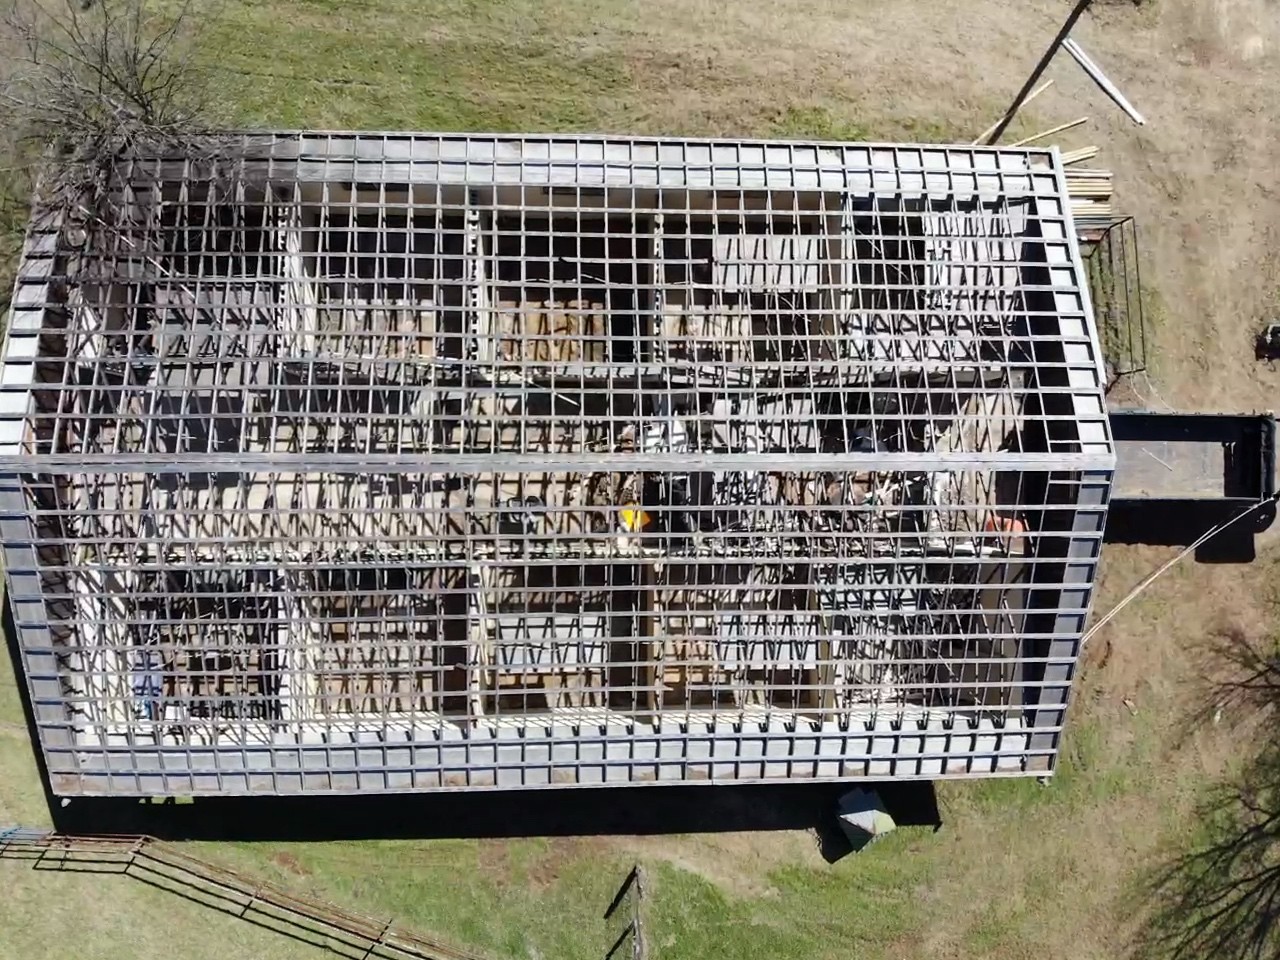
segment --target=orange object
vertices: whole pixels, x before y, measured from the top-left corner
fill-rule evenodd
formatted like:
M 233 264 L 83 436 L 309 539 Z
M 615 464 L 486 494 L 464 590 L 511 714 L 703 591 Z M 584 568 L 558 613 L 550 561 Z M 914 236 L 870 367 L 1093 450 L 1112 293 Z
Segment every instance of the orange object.
M 1018 535 L 1025 533 L 1025 524 L 1017 518 L 1005 517 L 996 514 L 988 518 L 984 527 L 988 532 Z

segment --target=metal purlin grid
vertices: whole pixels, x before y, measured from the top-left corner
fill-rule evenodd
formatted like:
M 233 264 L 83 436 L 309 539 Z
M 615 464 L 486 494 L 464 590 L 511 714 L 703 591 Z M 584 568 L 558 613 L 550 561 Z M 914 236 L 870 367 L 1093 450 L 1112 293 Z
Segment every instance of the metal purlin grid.
M 14 442 L 54 496 L 13 492 L 39 540 L 42 608 L 22 623 L 57 636 L 59 697 L 79 749 L 306 744 L 310 736 L 445 737 L 455 732 L 593 725 L 606 745 L 645 724 L 692 741 L 691 724 L 807 724 L 820 731 L 890 722 L 892 753 L 906 751 L 902 732 L 989 723 L 1021 731 L 1050 658 L 1036 652 L 1054 637 L 1035 627 L 1055 611 L 1077 503 L 1060 492 L 1080 470 L 1110 470 L 1099 380 L 1087 364 L 1097 340 L 1084 302 L 1075 328 L 1060 328 L 1063 295 L 1079 297 L 1078 259 L 1052 156 L 1035 152 L 866 147 L 864 169 L 852 148 L 792 144 L 750 178 L 746 166 L 688 189 L 660 164 L 648 189 L 640 167 L 604 166 L 605 187 L 574 160 L 575 182 L 562 183 L 549 155 L 586 153 L 591 141 L 400 138 L 344 139 L 306 135 L 246 153 L 213 202 L 189 164 L 138 164 L 120 175 L 129 222 L 101 232 L 62 305 L 46 290 L 36 326 L 7 341 L 5 389 L 35 402 Z M 538 155 L 547 147 L 546 186 L 525 161 L 483 178 L 447 172 L 477 155 Z M 40 348 L 32 382 L 9 377 L 33 333 Z M 1081 448 L 1080 423 L 1102 419 L 1102 446 Z M 684 144 L 693 149 L 777 151 L 777 145 Z M 826 150 L 844 166 L 808 168 L 803 158 Z M 603 143 L 600 152 L 644 152 L 638 141 Z M 964 774 L 983 770 L 951 742 Z

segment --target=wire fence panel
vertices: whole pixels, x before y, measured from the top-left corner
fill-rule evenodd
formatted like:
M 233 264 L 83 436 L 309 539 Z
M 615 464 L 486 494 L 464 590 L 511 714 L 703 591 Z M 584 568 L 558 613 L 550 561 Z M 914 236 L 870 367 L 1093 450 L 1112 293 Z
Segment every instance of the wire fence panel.
M 1095 236 L 1083 252 L 1088 284 L 1096 315 L 1101 344 L 1108 369 L 1109 387 L 1118 378 L 1144 372 L 1148 364 L 1147 319 L 1141 282 L 1140 253 L 1136 221 L 1132 216 L 1113 221 Z

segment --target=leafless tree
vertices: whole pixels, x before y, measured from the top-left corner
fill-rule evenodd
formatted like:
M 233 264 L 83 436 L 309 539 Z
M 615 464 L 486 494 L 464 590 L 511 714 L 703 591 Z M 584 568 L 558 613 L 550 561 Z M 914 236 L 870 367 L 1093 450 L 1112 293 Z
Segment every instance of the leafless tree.
M 1280 710 L 1280 649 L 1273 638 L 1252 638 L 1239 628 L 1222 631 L 1214 648 L 1215 661 L 1226 677 L 1211 685 L 1205 708 L 1196 715 L 1200 723 L 1226 722 L 1239 725 L 1238 736 L 1258 744 L 1257 752 L 1231 782 L 1209 790 L 1198 812 L 1200 823 L 1188 826 L 1196 838 L 1191 850 L 1170 862 L 1153 877 L 1150 892 L 1154 907 L 1146 938 L 1146 955 L 1177 960 L 1212 957 L 1228 960 L 1272 960 L 1280 956 L 1280 746 L 1270 734 Z
M 0 236 L 0 286 L 10 287 L 4 272 L 15 258 L 19 224 L 27 221 L 27 203 L 34 203 L 33 214 L 58 224 L 68 255 L 65 274 L 72 285 L 80 272 L 94 270 L 96 255 L 122 245 L 140 250 L 136 237 L 160 214 L 164 161 L 179 157 L 190 179 L 202 181 L 210 204 L 218 201 L 232 165 L 231 139 L 212 133 L 223 125 L 196 57 L 200 29 L 211 20 L 217 0 L 180 0 L 174 5 L 159 5 L 143 0 L 0 0 L 0 226 L 9 225 Z
M 185 155 L 216 149 L 203 134 L 218 123 L 193 57 L 198 19 L 193 0 L 159 11 L 143 0 L 0 0 L 4 5 L 0 25 L 0 58 L 7 64 L 0 72 L 0 121 L 19 155 L 40 157 L 40 202 L 60 207 L 72 202 L 93 205 L 113 167 L 125 156 L 161 156 L 180 149 Z

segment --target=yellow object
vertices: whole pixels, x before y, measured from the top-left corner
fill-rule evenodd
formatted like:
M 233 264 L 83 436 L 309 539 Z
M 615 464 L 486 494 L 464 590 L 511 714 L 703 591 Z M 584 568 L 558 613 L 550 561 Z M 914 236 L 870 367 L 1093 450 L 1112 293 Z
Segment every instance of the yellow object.
M 620 510 L 621 521 L 623 528 L 631 532 L 639 532 L 649 525 L 651 519 L 648 513 L 634 503 Z

